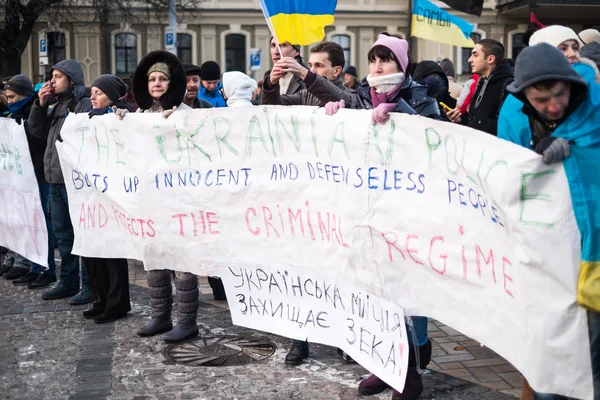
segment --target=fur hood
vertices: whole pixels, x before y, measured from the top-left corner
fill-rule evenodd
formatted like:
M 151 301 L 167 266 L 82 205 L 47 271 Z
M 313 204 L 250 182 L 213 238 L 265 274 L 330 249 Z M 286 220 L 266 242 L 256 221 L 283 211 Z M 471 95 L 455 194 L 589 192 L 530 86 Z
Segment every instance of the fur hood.
M 148 91 L 148 76 L 147 72 L 153 64 L 160 62 L 164 62 L 169 66 L 170 78 L 169 89 L 160 97 L 159 102 L 164 110 L 169 110 L 180 105 L 183 101 L 185 95 L 187 80 L 185 71 L 179 59 L 173 54 L 169 52 L 161 50 L 157 50 L 149 53 L 140 61 L 135 71 L 132 85 L 132 89 L 137 105 L 143 110 L 149 109 L 153 105 L 154 101 Z
M 594 69 L 595 75 L 595 81 L 596 83 L 600 83 L 600 72 L 596 63 L 592 60 L 588 58 L 582 57 L 580 57 L 580 63 L 587 65 Z

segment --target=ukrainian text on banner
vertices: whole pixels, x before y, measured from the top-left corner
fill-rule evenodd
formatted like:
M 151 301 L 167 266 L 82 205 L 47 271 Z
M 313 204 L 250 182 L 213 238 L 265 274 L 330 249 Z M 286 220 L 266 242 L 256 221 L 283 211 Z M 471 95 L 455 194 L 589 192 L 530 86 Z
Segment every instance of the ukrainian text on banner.
M 400 392 L 404 389 L 407 371 L 409 347 L 402 309 L 396 305 L 346 282 L 342 284 L 328 280 L 326 276 L 313 269 L 299 270 L 260 265 L 255 267 L 228 268 L 222 277 L 230 305 L 231 316 L 234 324 L 275 333 L 300 340 L 308 340 L 334 346 L 343 350 L 356 361 Z
M 30 154 L 26 135 L 23 126 L 18 124 L 13 119 L 0 118 L 0 245 L 5 247 L 43 266 L 48 266 L 48 235 L 40 197 L 38 184 L 36 179 Z
M 69 193 L 71 216 L 76 234 L 74 253 L 96 257 L 124 257 L 142 259 L 148 269 L 171 268 L 201 274 L 227 274 L 229 270 L 259 265 L 282 267 L 298 276 L 312 270 L 341 286 L 348 284 L 402 307 L 407 314 L 432 316 L 502 354 L 524 374 L 536 390 L 589 399 L 591 392 L 590 362 L 585 313 L 575 305 L 580 240 L 572 209 L 563 166 L 544 166 L 532 152 L 471 129 L 414 116 L 396 115 L 384 126 L 371 127 L 369 112 L 343 110 L 329 118 L 322 110 L 306 107 L 258 107 L 245 109 L 177 112 L 165 120 L 159 114 L 127 115 L 122 122 L 112 115 L 90 119 L 85 115 L 70 115 L 61 134 L 65 142 L 57 144 Z M 330 331 L 341 339 L 346 326 Z M 561 380 L 548 380 L 547 376 L 561 376 Z

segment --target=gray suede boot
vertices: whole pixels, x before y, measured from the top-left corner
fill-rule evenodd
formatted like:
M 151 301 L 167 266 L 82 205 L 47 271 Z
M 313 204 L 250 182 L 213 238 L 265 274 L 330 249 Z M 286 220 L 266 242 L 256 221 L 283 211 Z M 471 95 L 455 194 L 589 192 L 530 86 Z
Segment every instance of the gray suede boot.
M 171 278 L 172 272 L 169 270 L 152 270 L 147 272 L 147 280 L 149 287 L 150 302 L 152 309 L 152 316 L 150 322 L 136 332 L 139 336 L 146 337 L 151 336 L 170 331 L 173 327 L 171 319 L 171 312 L 173 299 L 172 294 Z
M 197 315 L 199 294 L 197 276 L 190 273 L 182 272 L 176 272 L 175 283 L 177 291 L 178 313 L 177 324 L 175 328 L 165 335 L 164 340 L 168 343 L 179 343 L 193 338 L 198 335 Z

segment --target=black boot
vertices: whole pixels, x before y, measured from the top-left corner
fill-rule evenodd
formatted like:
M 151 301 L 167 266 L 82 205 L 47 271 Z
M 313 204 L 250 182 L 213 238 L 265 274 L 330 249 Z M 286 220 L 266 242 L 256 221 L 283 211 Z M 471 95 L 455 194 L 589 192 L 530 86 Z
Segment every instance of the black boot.
M 292 346 L 285 359 L 285 363 L 291 365 L 298 365 L 302 363 L 304 359 L 308 357 L 309 353 L 309 346 L 307 341 L 302 341 L 294 340 Z
M 197 276 L 190 273 L 180 272 L 176 272 L 175 282 L 177 293 L 178 310 L 177 317 L 177 324 L 174 329 L 166 334 L 164 340 L 168 343 L 176 343 L 183 342 L 198 336 L 197 314 L 199 302 L 198 301 L 199 294 L 198 287 L 198 280 Z
M 208 282 L 211 287 L 213 291 L 214 299 L 224 301 L 222 300 L 227 300 L 226 295 L 223 284 L 221 279 L 217 277 L 208 277 Z
M 431 360 L 432 352 L 432 345 L 431 340 L 428 340 L 424 345 L 420 346 L 419 347 L 419 360 L 420 368 L 423 369 L 427 368 L 427 367 Z
M 171 311 L 173 298 L 172 297 L 171 276 L 172 272 L 169 270 L 152 270 L 147 272 L 147 280 L 149 287 L 150 301 L 152 308 L 152 318 L 148 324 L 137 331 L 138 335 L 144 337 L 152 336 L 172 330 Z
M 103 314 L 105 307 L 104 305 L 96 303 L 94 303 L 91 309 L 82 312 L 83 317 L 87 319 L 93 319 L 98 317 Z

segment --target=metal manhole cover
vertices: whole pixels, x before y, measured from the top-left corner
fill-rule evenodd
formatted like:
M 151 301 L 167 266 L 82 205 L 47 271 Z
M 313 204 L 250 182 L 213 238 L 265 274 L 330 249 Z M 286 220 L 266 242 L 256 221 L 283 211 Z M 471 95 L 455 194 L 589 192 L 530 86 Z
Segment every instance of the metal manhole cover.
M 242 365 L 257 361 L 263 360 L 273 355 L 277 347 L 273 342 L 263 339 L 248 337 L 244 337 L 236 335 L 206 335 L 185 343 L 168 345 L 162 351 L 164 357 L 173 362 L 189 366 L 227 366 Z

